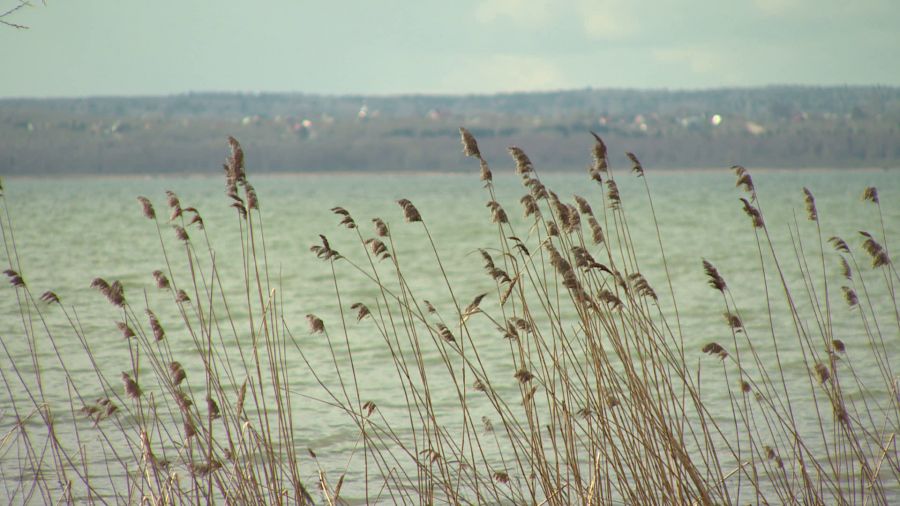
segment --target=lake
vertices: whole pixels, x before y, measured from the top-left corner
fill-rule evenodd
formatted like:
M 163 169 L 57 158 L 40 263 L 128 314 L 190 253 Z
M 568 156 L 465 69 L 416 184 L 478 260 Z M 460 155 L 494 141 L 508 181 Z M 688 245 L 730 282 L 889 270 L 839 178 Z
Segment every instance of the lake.
M 372 218 L 381 218 L 390 228 L 390 241 L 384 238 L 403 272 L 382 281 L 400 295 L 406 286 L 423 308 L 426 300 L 438 310 L 433 314 L 421 311 L 433 326 L 442 321 L 455 334 L 421 352 L 435 415 L 464 443 L 471 421 L 459 414 L 460 393 L 448 374 L 462 365 L 447 355 L 463 343 L 475 343 L 492 385 L 502 395 L 519 396 L 519 382 L 509 358 L 519 356 L 493 323 L 511 310 L 499 303 L 497 284 L 486 273 L 480 248 L 503 263 L 497 225 L 491 223 L 490 198 L 473 168 L 473 174 L 294 174 L 249 176 L 258 195 L 261 220 L 254 231 L 265 238 L 256 244 L 258 257 L 266 259 L 266 291 L 250 290 L 253 301 L 246 301 L 248 230 L 226 196 L 221 175 L 203 177 L 10 178 L 3 181 L 8 216 L 2 262 L 21 273 L 34 298 L 50 289 L 60 298 L 61 307 L 28 301 L 23 290 L 6 285 L 0 291 L 1 358 L 5 393 L 0 397 L 0 435 L 13 432 L 19 416 L 40 442 L 41 418 L 32 412 L 36 403 L 52 407 L 61 445 L 82 450 L 90 464 L 97 490 L 77 492 L 75 498 L 134 498 L 120 495 L 135 478 L 109 464 L 132 458 L 104 450 L 106 440 L 78 410 L 91 399 L 114 396 L 123 407 L 129 403 L 118 377 L 124 371 L 147 378 L 141 382 L 145 400 L 166 398 L 165 389 L 152 381 L 152 350 L 141 351 L 140 338 L 124 339 L 117 322 L 141 319 L 149 307 L 166 329 L 165 347 L 156 352 L 180 362 L 188 375 L 184 386 L 203 399 L 210 388 L 203 374 L 203 360 L 207 346 L 220 360 L 220 395 L 235 395 L 247 376 L 236 363 L 241 350 L 249 354 L 250 335 L 261 332 L 264 321 L 296 345 L 284 345 L 275 358 L 290 378 L 293 429 L 289 436 L 275 438 L 299 453 L 301 476 L 310 490 L 326 469 L 331 486 L 345 473 L 345 498 L 358 503 L 364 495 L 366 472 L 359 428 L 338 402 L 373 402 L 384 419 L 399 426 L 397 437 L 414 439 L 418 424 L 406 418 L 409 392 L 403 390 L 392 351 L 370 322 L 388 328 L 385 297 L 368 276 L 353 267 L 370 268 L 356 232 L 374 237 Z M 847 396 L 870 409 L 854 419 L 883 421 L 884 434 L 864 436 L 864 452 L 879 453 L 876 441 L 900 426 L 898 400 L 883 376 L 896 374 L 900 357 L 900 325 L 893 291 L 900 281 L 890 268 L 874 269 L 862 246 L 866 230 L 890 251 L 900 233 L 900 172 L 887 170 L 758 170 L 752 172 L 778 264 L 792 289 L 797 318 L 791 317 L 773 258 L 756 234 L 738 198 L 746 196 L 729 170 L 646 171 L 656 223 L 641 179 L 620 169 L 616 174 L 627 228 L 613 217 L 602 222 L 608 235 L 614 230 L 628 231 L 633 250 L 628 271 L 639 271 L 654 290 L 659 302 L 647 307 L 666 335 L 681 335 L 691 370 L 703 369 L 699 390 L 711 417 L 733 436 L 739 396 L 721 385 L 735 386 L 738 377 L 733 369 L 722 379 L 722 365 L 702 353 L 703 346 L 715 340 L 734 353 L 750 355 L 752 346 L 761 364 L 747 362 L 747 375 L 765 365 L 786 375 L 798 428 L 808 433 L 812 453 L 851 454 L 830 426 L 822 428 L 808 394 L 816 377 L 798 334 L 818 339 L 816 329 L 846 344 L 856 379 L 869 386 L 862 394 L 847 377 Z M 506 237 L 515 234 L 533 255 L 546 250 L 532 217 L 524 217 L 518 199 L 527 192 L 511 169 L 494 168 L 496 199 L 508 213 Z M 57 496 L 21 485 L 28 482 L 31 458 L 21 442 L 0 442 L 1 487 L 10 501 L 40 503 Z M 609 206 L 607 192 L 582 173 L 541 173 L 542 182 L 568 204 L 574 193 L 588 199 L 598 217 Z M 815 195 L 822 240 L 838 235 L 850 245 L 860 307 L 847 307 L 838 255 L 828 243 L 821 245 L 815 223 L 808 221 L 802 187 Z M 169 223 L 166 189 L 176 193 L 183 208 L 196 207 L 205 227 L 185 226 L 195 248 L 190 257 Z M 723 295 L 709 286 L 701 260 L 709 260 L 723 276 L 743 321 L 736 339 L 723 319 Z M 211 313 L 172 300 L 172 292 L 158 289 L 151 273 L 160 269 L 194 299 L 206 292 Z M 161 428 L 150 438 L 161 443 L 157 451 L 184 473 L 192 454 Z M 527 489 L 528 476 L 516 471 L 504 445 L 484 445 L 488 462 L 506 462 L 512 485 Z M 91 280 L 120 281 L 132 313 L 109 304 Z M 897 453 L 882 466 L 885 496 L 899 501 Z M 322 244 L 319 233 L 346 258 L 331 265 L 316 258 L 309 247 Z M 462 336 L 458 306 L 465 307 L 480 293 L 483 313 L 467 316 L 468 340 Z M 441 264 L 421 223 L 405 223 L 399 199 L 409 199 L 420 212 Z M 578 325 L 579 313 L 560 311 L 558 326 L 577 338 L 587 331 Z M 496 418 L 495 408 L 485 400 L 471 399 L 470 419 Z M 119 413 L 120 433 L 136 439 L 136 412 Z M 408 330 L 423 324 L 415 313 L 393 312 L 394 325 Z M 154 204 L 162 231 L 142 215 L 137 196 L 145 196 Z M 753 497 L 748 478 L 727 496 L 735 502 Z M 346 229 L 331 208 L 346 207 L 359 229 Z M 306 314 L 323 319 L 329 337 L 309 331 Z M 359 322 L 349 305 L 360 301 L 376 316 Z M 878 187 L 882 217 L 877 206 L 860 198 L 867 187 Z M 195 329 L 218 329 L 209 335 L 229 337 L 214 345 Z M 158 409 L 161 418 L 178 414 L 170 402 Z M 377 262 L 377 272 L 390 276 L 390 260 Z M 723 448 L 723 469 L 739 465 Z M 603 264 L 603 247 L 591 245 L 594 256 Z M 766 285 L 760 270 L 760 254 L 767 260 Z M 332 399 L 309 369 L 332 388 Z M 251 378 L 251 384 L 267 384 L 272 378 Z M 93 351 L 89 358 L 79 334 Z M 656 221 L 665 254 L 658 245 Z

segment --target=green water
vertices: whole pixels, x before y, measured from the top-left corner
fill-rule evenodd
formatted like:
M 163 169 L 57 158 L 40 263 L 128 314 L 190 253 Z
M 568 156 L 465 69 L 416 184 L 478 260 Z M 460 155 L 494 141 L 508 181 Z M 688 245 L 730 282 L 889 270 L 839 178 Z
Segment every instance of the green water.
M 95 277 L 122 281 L 129 302 L 143 309 L 146 301 L 167 328 L 173 353 L 185 366 L 191 386 L 203 390 L 202 371 L 194 345 L 178 326 L 179 312 L 154 285 L 151 271 L 167 268 L 156 227 L 141 215 L 137 195 L 151 198 L 161 219 L 163 238 L 176 279 L 188 278 L 187 259 L 168 224 L 165 190 L 177 192 L 183 207 L 195 206 L 203 216 L 224 292 L 242 294 L 241 231 L 220 177 L 148 178 L 8 179 L 3 182 L 12 225 L 4 224 L 9 246 L 14 235 L 16 249 L 0 252 L 3 265 L 17 265 L 34 295 L 50 289 L 77 312 L 78 323 L 103 373 L 113 379 L 130 367 L 129 348 L 114 323 L 122 317 L 90 284 Z M 282 298 L 284 318 L 326 380 L 334 381 L 324 340 L 307 332 L 305 314 L 318 314 L 331 329 L 340 327 L 332 270 L 308 251 L 322 233 L 348 258 L 363 261 L 355 233 L 338 226 L 339 219 L 328 209 L 341 205 L 352 213 L 365 236 L 372 236 L 370 218 L 379 217 L 389 224 L 405 276 L 420 298 L 432 301 L 445 315 L 453 312 L 449 295 L 422 225 L 404 223 L 397 199 L 408 198 L 417 206 L 429 230 L 457 297 L 466 303 L 477 294 L 497 292 L 492 280 L 484 274 L 478 248 L 497 252 L 497 230 L 485 205 L 487 194 L 475 175 L 396 174 L 250 176 L 260 198 L 270 281 Z M 755 234 L 741 208 L 733 174 L 725 170 L 647 173 L 686 346 L 696 362 L 704 343 L 731 339 L 722 320 L 721 296 L 707 286 L 701 263 L 703 257 L 716 265 L 728 282 L 749 331 L 759 336 L 759 355 L 768 360 L 774 359 Z M 900 335 L 886 285 L 870 267 L 858 231 L 869 231 L 881 239 L 883 226 L 875 206 L 859 199 L 865 187 L 878 186 L 889 249 L 900 238 L 900 175 L 895 171 L 803 171 L 754 171 L 761 204 L 786 275 L 792 280 L 799 269 L 793 251 L 801 247 L 819 263 L 819 239 L 814 225 L 806 220 L 801 187 L 808 187 L 816 197 L 823 237 L 840 236 L 849 242 L 869 283 L 870 297 L 883 317 L 881 329 L 895 364 L 900 358 Z M 297 356 L 290 362 L 297 392 L 294 446 L 315 449 L 325 465 L 344 466 L 357 444 L 358 431 L 343 412 L 313 399 L 325 398 Z M 0 434 L 13 427 L 13 397 L 20 411 L 30 404 L 19 383 L 36 385 L 16 290 L 7 285 L 0 289 L 0 334 L 6 351 L 0 357 L 8 390 L 0 397 Z M 660 307 L 674 326 L 674 312 L 643 182 L 623 172 L 617 177 L 641 271 L 660 296 Z M 356 374 L 363 379 L 360 398 L 375 400 L 383 413 L 403 406 L 384 344 L 350 316 L 349 336 L 355 347 Z M 92 397 L 104 394 L 91 363 L 58 309 L 46 307 L 46 320 L 70 373 Z M 858 317 L 844 304 L 839 288 L 842 283 L 836 256 L 826 244 L 825 261 L 835 332 L 851 349 L 862 347 Z M 496 177 L 497 200 L 504 206 L 518 235 L 535 251 L 539 248 L 517 201 L 526 192 L 515 176 Z M 37 337 L 39 366 L 45 375 L 44 401 L 68 406 L 69 387 L 61 382 L 57 356 L 38 328 L 29 328 Z M 603 208 L 602 190 L 581 174 L 550 174 L 541 179 L 567 203 L 575 193 L 588 199 L 597 212 Z M 480 349 L 491 370 L 515 387 L 506 343 L 484 324 Z M 344 308 L 357 301 L 373 305 L 378 291 L 338 261 L 338 279 Z M 802 386 L 808 374 L 791 333 L 793 321 L 771 322 L 785 340 L 780 357 L 789 375 Z M 13 490 L 20 456 L 0 452 L 1 478 L 7 491 Z M 432 391 L 439 412 L 451 412 L 457 395 L 448 383 L 435 382 Z M 726 419 L 731 412 L 722 389 L 711 388 L 705 401 Z M 349 495 L 359 495 L 360 469 L 348 471 Z M 801 313 L 809 315 L 812 302 L 802 294 L 796 299 Z M 877 372 L 871 364 L 857 363 L 857 368 L 877 381 Z M 770 301 L 783 305 L 781 288 L 771 285 Z M 821 264 L 808 265 L 821 291 Z M 498 310 L 496 296 L 481 305 L 488 312 Z M 204 233 L 195 227 L 187 229 L 195 242 L 203 239 Z M 475 406 L 475 415 L 490 415 L 489 406 Z M 800 425 L 815 423 L 801 411 Z M 315 467 L 303 468 L 314 482 Z M 890 391 L 875 392 L 888 399 Z M 803 324 L 814 325 L 811 315 Z

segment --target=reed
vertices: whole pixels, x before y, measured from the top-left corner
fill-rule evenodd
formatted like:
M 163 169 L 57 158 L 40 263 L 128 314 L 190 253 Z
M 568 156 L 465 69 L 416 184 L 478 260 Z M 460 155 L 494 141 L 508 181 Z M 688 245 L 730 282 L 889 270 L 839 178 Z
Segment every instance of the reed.
M 631 173 L 645 189 L 651 215 L 632 217 L 607 156 L 607 147 L 595 133 L 588 173 L 593 199 L 577 195 L 568 203 L 543 183 L 534 164 L 520 147 L 508 149 L 523 188 L 520 219 L 498 197 L 492 172 L 470 131 L 460 128 L 463 153 L 478 162 L 494 244 L 470 244 L 492 289 L 475 293 L 453 282 L 443 253 L 425 215 L 408 199 L 397 200 L 404 224 L 377 217 L 358 221 L 346 207 L 334 207 L 337 239 L 321 235 L 309 248 L 326 276 L 319 308 L 286 308 L 279 278 L 270 271 L 260 199 L 248 178 L 241 144 L 229 137 L 225 191 L 240 239 L 226 254 L 240 260 L 240 290 L 228 291 L 200 212 L 168 191 L 169 220 L 161 217 L 148 197 L 138 197 L 139 209 L 158 241 L 161 268 L 147 274 L 146 292 L 127 291 L 120 281 L 97 278 L 90 284 L 111 305 L 127 363 L 103 363 L 78 314 L 50 290 L 36 297 L 26 281 L 27 258 L 19 259 L 13 223 L 5 198 L 0 222 L 8 264 L 6 297 L 16 297 L 21 334 L 0 339 L 5 361 L 0 371 L 5 393 L 0 423 L 0 455 L 6 499 L 12 503 L 285 503 L 772 504 L 888 504 L 900 499 L 900 390 L 895 364 L 900 343 L 900 316 L 894 286 L 900 279 L 891 260 L 877 189 L 865 188 L 862 205 L 876 206 L 878 231 L 861 232 L 858 251 L 840 237 L 824 238 L 813 193 L 802 188 L 807 221 L 791 223 L 792 251 L 777 249 L 749 170 L 733 167 L 758 258 L 759 296 L 766 298 L 766 313 L 748 318 L 725 276 L 710 260 L 697 259 L 696 268 L 720 302 L 707 312 L 721 336 L 698 347 L 683 328 L 677 299 L 648 180 L 653 176 L 631 152 Z M 342 414 L 358 437 L 341 456 L 320 455 L 298 439 L 309 402 Z M 666 290 L 658 290 L 642 267 L 630 221 L 648 218 L 655 229 Z M 369 389 L 370 347 L 357 339 L 360 332 L 383 342 L 377 365 L 381 392 Z M 93 367 L 91 382 L 71 371 L 73 357 L 61 351 L 62 340 L 77 340 L 82 358 Z M 411 258 L 391 227 L 410 227 L 428 258 Z M 861 338 L 839 339 L 837 319 L 850 317 Z M 51 376 L 69 400 L 60 406 L 47 400 Z M 843 286 L 829 286 L 831 263 L 840 268 Z M 883 284 L 889 300 L 873 300 L 874 283 Z M 25 355 L 11 349 L 12 340 L 25 341 Z M 305 312 L 306 330 L 292 331 Z M 40 351 L 53 349 L 51 364 Z M 799 359 L 783 360 L 787 348 Z

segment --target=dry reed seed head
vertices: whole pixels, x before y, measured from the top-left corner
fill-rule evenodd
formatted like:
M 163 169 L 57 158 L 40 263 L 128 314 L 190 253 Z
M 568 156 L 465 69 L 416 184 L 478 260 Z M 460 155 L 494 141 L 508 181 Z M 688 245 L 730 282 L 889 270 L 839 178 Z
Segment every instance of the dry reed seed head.
M 316 334 L 322 333 L 325 331 L 325 327 L 324 323 L 321 319 L 316 316 L 312 314 L 307 314 L 306 319 L 311 333 Z
M 110 303 L 118 307 L 124 307 L 125 301 L 123 287 L 119 281 L 115 281 L 111 284 L 107 283 L 103 278 L 95 278 L 92 282 L 90 286 L 99 290 L 107 299 Z
M 173 209 L 169 218 L 169 221 L 173 221 L 183 216 L 183 210 L 181 207 L 177 207 Z
M 503 339 L 518 340 L 519 338 L 519 333 L 515 323 L 511 321 L 507 321 L 506 327 L 503 331 Z
M 530 256 L 530 253 L 527 247 L 523 244 L 521 239 L 516 236 L 508 236 L 508 239 L 514 241 L 515 244 L 513 246 L 514 248 L 525 256 Z
M 879 204 L 879 200 L 878 191 L 876 187 L 867 187 L 864 191 L 862 197 L 862 201 L 870 201 L 876 204 Z
M 605 239 L 604 234 L 602 228 L 594 216 L 590 215 L 588 218 L 588 223 L 591 230 L 591 234 L 592 240 L 595 245 L 599 245 L 604 243 Z
M 212 421 L 221 417 L 220 410 L 217 403 L 210 395 L 206 397 L 207 404 L 208 418 Z
M 257 194 L 254 187 L 248 182 L 245 182 L 244 186 L 246 199 L 247 203 L 247 208 L 254 210 L 259 210 L 259 202 Z
M 533 215 L 536 217 L 540 217 L 541 215 L 539 207 L 535 198 L 531 195 L 524 195 L 520 200 L 521 205 L 522 204 L 524 213 L 524 217 L 527 217 Z
M 126 395 L 130 398 L 135 399 L 139 398 L 142 394 L 141 390 L 137 383 L 132 379 L 128 373 L 122 371 L 121 377 L 125 390 Z
M 441 454 L 437 451 L 433 449 L 427 449 L 419 452 L 419 456 L 420 455 L 424 456 L 429 463 L 433 464 L 437 462 L 441 459 Z
M 841 238 L 836 236 L 833 236 L 828 239 L 828 241 L 833 247 L 836 251 L 840 252 L 849 253 L 850 251 L 848 244 Z
M 357 321 L 360 321 L 371 314 L 369 308 L 365 304 L 357 302 L 350 306 L 351 309 L 357 311 Z
M 523 367 L 516 371 L 514 376 L 520 383 L 524 384 L 529 382 L 535 377 L 532 373 Z
M 616 182 L 611 179 L 606 180 L 607 188 L 607 195 L 610 202 L 609 206 L 611 209 L 616 210 L 620 209 L 621 205 L 621 201 L 619 191 Z
M 491 199 L 486 205 L 491 211 L 493 223 L 502 224 L 508 223 L 507 215 L 505 211 L 499 203 Z
M 193 402 L 190 398 L 184 391 L 179 388 L 174 391 L 174 395 L 176 403 L 181 411 L 186 415 L 188 415 L 192 406 L 193 406 Z
M 636 174 L 638 178 L 644 176 L 644 170 L 641 163 L 635 155 L 631 152 L 627 152 L 626 155 L 632 163 L 632 172 Z
M 185 439 L 189 439 L 197 435 L 197 431 L 195 426 L 192 421 L 186 420 L 183 425 L 184 429 Z
M 372 254 L 376 256 L 379 260 L 383 260 L 391 257 L 386 245 L 381 241 L 377 239 L 371 238 L 363 242 L 369 247 Z
M 741 332 L 744 328 L 743 324 L 741 320 L 738 316 L 726 311 L 723 315 L 725 319 L 728 324 L 733 330 L 737 332 Z
M 807 216 L 810 221 L 818 221 L 818 215 L 814 197 L 809 188 L 803 187 L 802 191 L 804 192 L 804 199 L 806 207 L 807 212 Z
M 629 284 L 631 285 L 631 289 L 640 296 L 652 299 L 652 300 L 657 301 L 657 295 L 642 274 L 638 273 L 633 273 L 628 276 Z
M 548 191 L 544 185 L 538 179 L 525 175 L 523 178 L 523 185 L 529 188 L 531 195 L 537 200 L 544 199 L 548 199 Z
M 741 380 L 740 382 L 740 386 L 742 393 L 750 393 L 751 391 L 751 385 L 746 381 Z
M 60 302 L 59 298 L 54 292 L 50 291 L 46 291 L 40 296 L 40 300 L 46 303 L 50 304 L 55 303 L 59 304 Z
M 237 420 L 242 418 L 243 408 L 246 396 L 247 386 L 247 379 L 245 379 L 240 388 L 237 395 L 235 412 Z
M 607 172 L 608 168 L 607 148 L 603 140 L 597 134 L 592 131 L 591 134 L 595 139 L 595 143 L 592 150 L 593 163 L 589 171 L 592 179 L 600 183 L 602 182 L 602 174 Z
M 233 177 L 236 182 L 242 182 L 246 180 L 246 175 L 244 169 L 244 153 L 238 141 L 233 137 L 229 135 L 228 140 L 229 146 L 231 150 L 231 154 L 227 161 L 231 176 Z
M 184 242 L 189 242 L 190 239 L 188 234 L 184 228 L 178 225 L 173 225 L 173 229 L 175 230 L 175 234 L 177 239 Z
M 727 287 L 723 277 L 721 276 L 719 272 L 711 263 L 704 259 L 703 258 L 702 263 L 705 272 L 708 278 L 708 284 L 715 289 L 723 293 Z
M 485 433 L 492 433 L 494 430 L 493 424 L 490 419 L 486 416 L 482 416 L 481 420 L 483 425 Z
M 524 175 L 532 173 L 534 170 L 534 166 L 529 158 L 521 148 L 514 146 L 509 146 L 508 151 L 516 164 L 516 173 L 520 175 Z
M 845 300 L 849 307 L 853 307 L 857 306 L 859 302 L 858 297 L 855 291 L 851 288 L 847 286 L 842 286 L 841 289 L 843 293 Z
M 568 233 L 571 233 L 579 229 L 581 224 L 581 217 L 576 207 L 570 204 L 566 204 L 565 206 L 568 210 L 568 223 L 564 230 Z
M 482 300 L 486 297 L 487 293 L 481 293 L 473 298 L 473 300 L 465 309 L 463 313 L 466 315 L 474 314 L 475 312 L 479 311 L 479 306 Z
M 178 289 L 176 293 L 176 295 L 175 299 L 177 303 L 183 303 L 190 302 L 191 300 L 187 293 L 182 289 Z
M 702 348 L 703 352 L 712 356 L 716 356 L 723 360 L 728 357 L 728 352 L 720 344 L 713 342 L 706 345 Z
M 186 373 L 181 363 L 177 361 L 174 361 L 169 364 L 168 369 L 170 374 L 170 378 L 173 384 L 176 386 L 180 385 L 186 378 Z
M 580 246 L 572 246 L 571 251 L 575 260 L 575 266 L 587 270 L 597 265 L 597 263 L 587 250 Z
M 170 287 L 169 280 L 161 270 L 155 270 L 152 274 L 158 288 L 161 289 L 167 289 Z
M 167 204 L 169 208 L 174 209 L 181 209 L 180 201 L 178 197 L 174 192 L 170 190 L 166 190 L 165 193 L 167 197 Z
M 367 417 L 371 416 L 377 407 L 375 403 L 372 401 L 366 401 L 362 406 L 363 411 L 365 411 Z
M 556 222 L 552 221 L 547 221 L 546 226 L 548 236 L 552 236 L 556 237 L 560 235 L 560 232 Z
M 116 322 L 117 327 L 120 331 L 125 339 L 129 339 L 135 337 L 135 334 L 133 330 L 127 323 L 123 322 Z
M 148 198 L 141 196 L 137 197 L 137 199 L 142 207 L 142 212 L 145 217 L 152 220 L 156 217 L 155 211 L 152 204 Z
M 876 241 L 872 235 L 863 231 L 858 232 L 865 238 L 863 245 L 864 250 L 869 254 L 872 259 L 872 264 L 873 268 L 876 268 L 888 265 L 891 263 L 889 256 L 882 246 Z
M 817 363 L 814 368 L 814 372 L 818 377 L 821 385 L 830 379 L 831 375 L 829 368 L 825 364 L 821 363 Z
M 456 340 L 452 333 L 445 325 L 438 323 L 436 326 L 438 331 L 438 335 L 445 341 L 449 343 L 455 342 Z
M 419 212 L 415 206 L 407 199 L 401 199 L 396 202 L 401 206 L 403 211 L 405 220 L 410 223 L 415 222 L 421 222 L 422 220 L 421 216 Z
M 374 223 L 376 235 L 380 237 L 389 237 L 389 230 L 387 226 L 384 221 L 379 218 L 373 218 L 371 221 Z
M 8 278 L 11 285 L 16 288 L 25 287 L 26 285 L 23 278 L 15 271 L 11 269 L 7 269 L 3 272 Z
M 342 207 L 334 207 L 330 209 L 334 213 L 342 217 L 341 222 L 340 220 L 339 225 L 344 226 L 349 229 L 356 229 L 356 224 L 354 220 L 348 211 Z
M 834 339 L 831 344 L 834 351 L 840 353 L 845 353 L 846 349 L 845 344 L 842 340 L 838 339 Z
M 848 280 L 852 280 L 852 271 L 850 266 L 847 260 L 842 256 L 840 257 L 841 269 L 841 273 L 844 278 Z
M 620 298 L 615 295 L 614 293 L 607 289 L 602 289 L 598 294 L 598 299 L 606 305 L 610 310 L 614 310 L 621 309 L 624 305 Z
M 193 475 L 202 477 L 214 472 L 222 468 L 222 464 L 217 460 L 213 459 L 213 460 L 207 463 L 197 463 L 193 462 L 188 465 L 189 470 Z
M 158 319 L 154 313 L 151 310 L 147 309 L 146 312 L 148 316 L 150 326 L 156 341 L 162 341 L 165 337 L 165 332 Z
M 436 314 L 437 312 L 436 308 L 435 308 L 431 302 L 427 300 L 423 300 L 423 302 L 426 307 L 427 312 L 430 314 Z
M 483 159 L 479 157 L 480 167 L 481 172 L 480 173 L 480 180 L 483 181 L 488 182 L 492 181 L 492 173 L 489 167 L 487 162 Z
M 105 293 L 109 290 L 110 286 L 106 280 L 98 277 L 93 279 L 90 286 L 91 288 L 95 288 L 105 295 Z M 11 274 L 15 274 L 15 271 L 9 270 L 3 271 L 7 276 L 11 276 Z
M 231 207 L 236 209 L 238 211 L 239 215 L 242 219 L 247 219 L 248 215 L 246 207 L 244 205 L 242 200 L 232 203 Z
M 324 235 L 320 234 L 319 236 L 322 243 L 321 245 L 314 245 L 310 247 L 310 251 L 314 253 L 319 259 L 323 260 L 340 259 L 341 255 L 330 247 L 330 243 Z
M 504 471 L 495 471 L 492 475 L 493 479 L 497 482 L 505 485 L 510 482 L 510 478 L 508 473 Z
M 468 157 L 482 158 L 475 138 L 464 126 L 459 128 L 464 155 Z
M 750 204 L 748 200 L 744 198 L 739 198 L 743 204 L 743 209 L 746 214 L 750 217 L 755 228 L 761 228 L 765 225 L 761 214 L 759 210 Z
M 735 165 L 731 167 L 737 177 L 736 187 L 743 187 L 745 191 L 751 194 L 754 201 L 756 193 L 754 184 L 748 171 L 743 166 Z
M 195 213 L 193 217 L 187 224 L 189 226 L 196 224 L 197 224 L 199 229 L 203 230 L 204 228 L 204 223 L 202 218 L 199 213 Z
M 579 211 L 583 214 L 593 216 L 593 212 L 591 207 L 589 203 L 588 203 L 586 199 L 578 195 L 573 195 L 574 199 L 578 206 Z

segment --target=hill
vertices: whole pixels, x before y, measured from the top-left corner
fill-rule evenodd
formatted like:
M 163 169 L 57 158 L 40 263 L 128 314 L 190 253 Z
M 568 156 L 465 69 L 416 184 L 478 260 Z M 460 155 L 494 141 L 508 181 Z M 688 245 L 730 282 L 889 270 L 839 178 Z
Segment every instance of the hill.
M 162 97 L 103 97 L 60 99 L 0 99 L 0 173 L 9 174 L 93 173 L 98 174 L 198 172 L 218 171 L 226 136 L 233 135 L 245 146 L 251 171 L 469 170 L 459 148 L 458 126 L 466 126 L 480 139 L 485 156 L 498 168 L 510 163 L 504 149 L 510 145 L 521 145 L 542 170 L 582 170 L 589 162 L 590 130 L 606 138 L 615 164 L 626 165 L 625 151 L 634 151 L 648 168 L 721 167 L 736 163 L 760 167 L 900 167 L 900 88 L 872 87 L 783 87 L 685 91 L 589 89 L 538 93 L 454 96 L 332 96 L 297 94 L 231 94 L 199 93 Z

